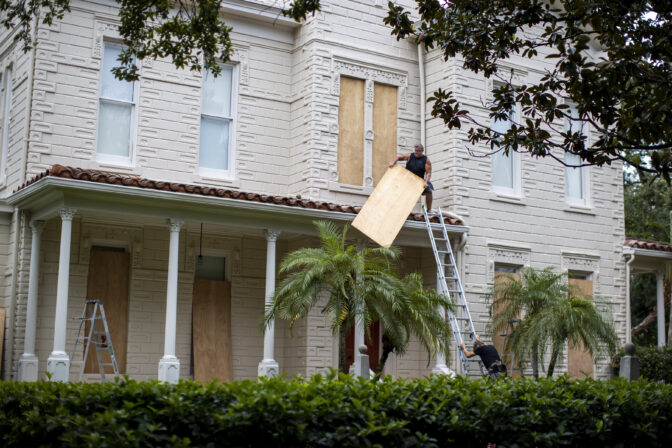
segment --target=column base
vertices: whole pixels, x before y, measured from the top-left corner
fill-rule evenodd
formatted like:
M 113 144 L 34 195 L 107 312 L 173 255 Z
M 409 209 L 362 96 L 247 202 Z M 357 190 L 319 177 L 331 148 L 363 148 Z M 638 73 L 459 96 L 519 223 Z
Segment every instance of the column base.
M 70 360 L 66 352 L 52 352 L 48 358 L 47 363 L 47 371 L 49 374 L 49 381 L 65 382 L 69 382 L 69 378 Z
M 177 383 L 179 381 L 180 373 L 180 362 L 178 358 L 173 356 L 168 357 L 164 356 L 159 362 L 158 373 L 158 380 L 161 381 L 173 384 Z
M 19 360 L 17 380 L 25 382 L 34 382 L 38 380 L 38 359 L 36 355 L 32 354 L 27 354 L 23 353 Z
M 268 377 L 274 377 L 278 376 L 279 372 L 279 364 L 273 359 L 264 359 L 259 363 L 258 370 L 258 376 L 261 377 L 263 376 Z
M 456 372 L 451 369 L 444 364 L 438 364 L 432 369 L 432 373 L 436 375 L 445 375 L 451 377 L 451 378 L 456 376 Z

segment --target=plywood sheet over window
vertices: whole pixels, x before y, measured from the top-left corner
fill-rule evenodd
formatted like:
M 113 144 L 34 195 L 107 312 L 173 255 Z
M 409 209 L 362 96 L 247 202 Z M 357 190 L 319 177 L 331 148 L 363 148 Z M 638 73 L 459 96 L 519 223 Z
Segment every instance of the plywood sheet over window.
M 504 347 L 506 340 L 506 335 L 507 331 L 511 331 L 511 327 L 502 331 L 496 332 L 493 335 L 493 344 L 499 353 L 503 363 L 507 366 L 509 376 L 516 378 L 521 377 L 520 370 L 514 370 L 519 368 L 518 361 L 513 359 L 513 355 L 505 350 Z M 506 272 L 506 270 L 496 271 L 494 280 L 496 285 L 504 282 L 511 281 L 511 277 L 518 282 L 521 278 L 521 274 L 517 273 Z M 500 304 L 498 304 L 497 297 L 494 297 L 493 302 L 493 315 L 497 314 L 500 308 Z M 514 364 L 511 360 L 517 361 Z
M 379 181 L 385 173 L 390 162 L 396 155 L 397 129 L 397 87 L 389 85 L 375 83 L 374 88 L 373 121 L 373 129 L 374 135 L 372 157 L 372 175 L 375 186 Z
M 589 377 L 593 377 L 594 367 L 594 361 L 591 355 L 583 346 L 575 347 L 570 345 L 568 348 L 568 372 L 570 379 L 579 379 Z M 582 296 L 591 299 L 593 294 L 593 281 L 588 279 L 570 278 L 568 280 L 568 285 L 577 287 Z
M 345 77 L 340 77 L 340 84 L 338 154 L 338 164 L 339 182 L 343 184 L 362 186 L 363 182 L 364 153 L 363 149 L 364 143 L 364 98 L 365 84 L 364 80 Z
M 129 301 L 128 297 L 129 285 L 129 254 L 121 248 L 93 247 L 90 256 L 87 286 L 87 299 L 102 299 L 114 351 L 120 374 L 126 373 L 126 363 L 128 328 Z M 84 373 L 98 373 L 99 371 L 95 348 L 90 346 Z M 108 351 L 102 351 L 102 362 L 106 364 L 111 362 Z M 112 366 L 105 366 L 105 373 L 113 373 Z M 95 328 L 99 331 L 104 331 L 98 324 Z M 85 329 L 87 333 L 89 329 L 87 324 Z

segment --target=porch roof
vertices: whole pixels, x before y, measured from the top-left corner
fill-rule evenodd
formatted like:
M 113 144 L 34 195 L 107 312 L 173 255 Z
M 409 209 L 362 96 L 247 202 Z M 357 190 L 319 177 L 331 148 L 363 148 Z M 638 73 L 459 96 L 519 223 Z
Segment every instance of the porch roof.
M 663 268 L 667 264 L 672 262 L 672 244 L 664 242 L 626 237 L 623 249 L 623 254 L 630 254 L 635 257 L 632 263 L 631 273 L 635 273 L 656 272 Z
M 32 219 L 42 219 L 55 215 L 59 207 L 72 207 L 89 210 L 117 211 L 139 215 L 160 216 L 181 219 L 220 222 L 262 228 L 269 227 L 269 220 L 259 220 L 260 215 L 273 215 L 273 226 L 304 232 L 314 219 L 331 219 L 341 221 L 352 221 L 362 207 L 358 206 L 337 204 L 294 197 L 245 192 L 220 188 L 146 179 L 140 176 L 99 170 L 54 165 L 16 189 L 7 200 L 9 204 L 32 212 Z M 402 230 L 416 234 L 425 229 L 424 214 L 411 212 Z M 460 219 L 443 215 L 450 233 L 465 233 L 469 230 Z M 439 217 L 433 217 L 429 219 L 439 227 Z

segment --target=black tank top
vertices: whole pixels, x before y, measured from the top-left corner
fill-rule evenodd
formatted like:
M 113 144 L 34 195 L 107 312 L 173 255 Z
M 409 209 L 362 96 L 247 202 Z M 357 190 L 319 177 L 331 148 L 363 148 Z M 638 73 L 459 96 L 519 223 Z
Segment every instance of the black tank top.
M 425 169 L 427 158 L 427 156 L 423 156 L 419 158 L 415 157 L 414 153 L 411 153 L 406 165 L 406 169 L 410 171 L 420 177 L 424 179 L 425 175 Z

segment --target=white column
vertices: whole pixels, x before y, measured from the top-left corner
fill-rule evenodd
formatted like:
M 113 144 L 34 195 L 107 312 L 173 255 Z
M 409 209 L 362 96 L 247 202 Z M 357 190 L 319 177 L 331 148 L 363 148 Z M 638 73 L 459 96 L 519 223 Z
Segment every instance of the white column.
M 176 337 L 177 303 L 178 275 L 179 239 L 181 226 L 184 222 L 180 220 L 170 219 L 170 237 L 166 305 L 166 316 L 164 342 L 164 354 L 159 363 L 158 380 L 176 384 L 179 380 L 180 370 L 180 360 L 175 356 Z
M 664 294 L 664 286 L 663 282 L 664 278 L 664 271 L 657 271 L 656 275 L 657 279 L 657 342 L 659 347 L 663 347 L 666 345 L 665 330 L 665 317 Z
M 37 298 L 39 282 L 40 250 L 41 233 L 45 225 L 45 221 L 32 221 L 30 225 L 32 230 L 32 239 L 29 278 L 28 294 L 26 308 L 26 325 L 24 341 L 24 351 L 19 360 L 18 371 L 18 381 L 38 381 L 38 359 L 35 352 L 36 326 L 37 310 Z
M 446 361 L 445 352 L 437 350 L 436 364 L 432 370 L 432 373 L 439 375 L 445 375 L 454 376 L 455 372 L 447 366 Z M 437 272 L 436 292 L 442 293 L 442 287 L 438 271 Z M 440 306 L 438 310 L 444 317 L 444 320 L 446 317 L 445 310 Z
M 354 345 L 353 349 L 354 359 L 348 373 L 357 375 L 361 370 L 360 366 L 362 354 L 359 349 L 363 346 L 365 346 L 365 330 L 364 317 L 361 310 L 357 310 L 357 314 L 355 315 L 354 338 Z M 356 239 L 356 245 L 357 251 L 361 251 L 365 249 L 366 245 L 365 241 L 361 239 Z
M 72 225 L 72 221 L 76 212 L 75 208 L 63 208 L 59 210 L 62 221 L 57 284 L 53 350 L 48 358 L 47 365 L 47 372 L 51 375 L 49 380 L 54 381 L 68 382 L 69 378 L 70 361 L 65 349 L 66 341 L 67 319 L 68 300 L 69 288 L 69 277 Z
M 265 309 L 271 306 L 273 295 L 275 290 L 276 270 L 276 244 L 280 231 L 269 229 L 265 231 L 267 243 L 266 268 L 265 303 Z M 269 322 L 264 334 L 263 358 L 258 367 L 258 376 L 277 376 L 279 373 L 279 366 L 274 357 L 274 338 L 275 334 L 274 327 L 274 320 Z

